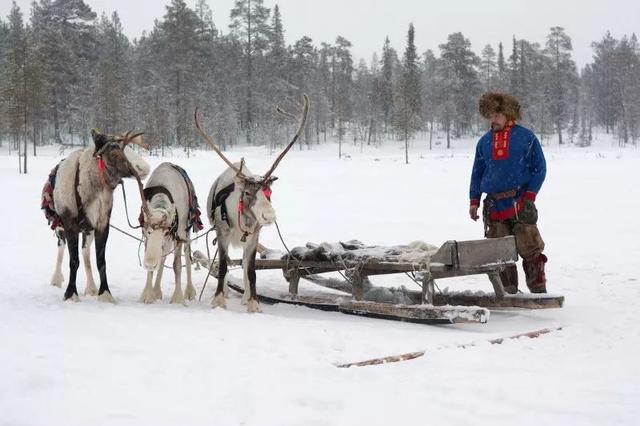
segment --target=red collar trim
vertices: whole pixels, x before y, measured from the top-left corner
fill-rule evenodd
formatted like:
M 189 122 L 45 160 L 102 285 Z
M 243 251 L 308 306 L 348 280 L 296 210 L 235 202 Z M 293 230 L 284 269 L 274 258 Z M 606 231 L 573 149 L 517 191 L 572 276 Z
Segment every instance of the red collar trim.
M 505 160 L 509 158 L 509 145 L 511 129 L 515 123 L 514 121 L 509 121 L 501 131 L 493 132 L 492 149 L 492 160 Z

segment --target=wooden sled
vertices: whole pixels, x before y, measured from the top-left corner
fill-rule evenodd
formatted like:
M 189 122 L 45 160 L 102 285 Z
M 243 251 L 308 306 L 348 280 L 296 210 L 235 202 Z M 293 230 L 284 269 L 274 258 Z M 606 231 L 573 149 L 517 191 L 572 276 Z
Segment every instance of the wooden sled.
M 491 314 L 488 309 L 477 307 L 463 307 L 419 305 L 407 305 L 382 303 L 367 301 L 354 301 L 347 295 L 342 296 L 316 292 L 316 295 L 293 296 L 289 294 L 281 294 L 267 289 L 259 291 L 258 298 L 262 303 L 275 304 L 281 303 L 302 306 L 327 311 L 340 312 L 346 314 L 383 319 L 425 324 L 447 324 L 471 322 L 485 323 Z M 244 291 L 241 285 L 229 281 L 228 286 L 233 290 L 243 295 Z
M 499 276 L 500 271 L 518 260 L 514 236 L 501 238 L 466 241 L 447 241 L 425 262 L 390 261 L 373 258 L 353 258 L 334 260 L 255 259 L 256 270 L 281 269 L 289 285 L 288 293 L 259 289 L 259 299 L 266 303 L 283 303 L 307 306 L 311 308 L 363 316 L 429 324 L 447 324 L 469 322 L 485 323 L 489 317 L 489 309 L 536 309 L 561 308 L 565 297 L 546 294 L 506 294 Z M 440 293 L 435 291 L 435 280 L 478 274 L 487 275 L 493 287 L 494 293 L 470 292 Z M 369 282 L 368 276 L 399 273 L 411 274 L 413 280 L 421 286 L 421 291 L 391 289 L 374 286 Z M 342 293 L 312 292 L 305 290 L 304 294 L 299 294 L 300 277 L 319 285 Z M 344 272 L 346 280 L 327 278 L 318 275 L 327 272 Z M 231 289 L 242 292 L 242 287 L 230 282 Z M 240 265 L 242 261 L 232 260 L 230 265 Z

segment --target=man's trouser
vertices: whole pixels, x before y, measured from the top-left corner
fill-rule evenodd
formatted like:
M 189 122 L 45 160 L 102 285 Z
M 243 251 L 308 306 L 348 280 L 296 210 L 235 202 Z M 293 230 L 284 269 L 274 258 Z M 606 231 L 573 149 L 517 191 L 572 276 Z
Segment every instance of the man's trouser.
M 545 246 L 536 224 L 538 215 L 535 205 L 532 201 L 526 200 L 523 210 L 516 217 L 502 221 L 491 221 L 488 210 L 492 200 L 486 197 L 483 204 L 483 218 L 485 226 L 485 238 L 495 238 L 513 235 L 515 238 L 517 251 L 522 259 L 528 288 L 533 292 L 546 292 L 546 280 L 544 270 L 544 265 L 547 259 L 542 253 Z M 517 292 L 518 286 L 518 275 L 516 265 L 510 265 L 503 270 L 500 275 L 505 291 L 512 294 Z

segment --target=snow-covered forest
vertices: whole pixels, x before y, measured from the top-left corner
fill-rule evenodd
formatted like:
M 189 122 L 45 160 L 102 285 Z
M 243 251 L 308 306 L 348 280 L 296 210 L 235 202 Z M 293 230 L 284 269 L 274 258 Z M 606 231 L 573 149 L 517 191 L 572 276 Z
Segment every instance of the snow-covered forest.
M 443 34 L 439 50 L 422 52 L 413 39 L 418 29 L 407 23 L 406 49 L 397 52 L 380 29 L 380 49 L 369 61 L 353 59 L 350 41 L 337 34 L 335 40 L 314 40 L 305 36 L 290 45 L 285 44 L 283 20 L 277 4 L 260 0 L 236 0 L 229 28 L 219 28 L 206 0 L 198 0 L 193 10 L 182 0 L 172 0 L 161 19 L 138 39 L 128 40 L 116 10 L 111 16 L 97 14 L 83 1 L 39 0 L 26 12 L 15 4 L 6 19 L 0 21 L 0 141 L 28 155 L 36 155 L 39 146 L 50 144 L 87 145 L 89 129 L 95 126 L 110 133 L 133 129 L 144 131 L 156 154 L 178 148 L 187 151 L 202 144 L 193 127 L 193 108 L 200 107 L 209 131 L 223 147 L 239 144 L 276 146 L 286 140 L 287 122 L 272 109 L 276 103 L 294 110 L 301 93 L 309 93 L 313 105 L 303 142 L 309 145 L 334 140 L 376 144 L 388 139 L 404 143 L 418 133 L 431 144 L 434 130 L 445 133 L 447 147 L 465 135 L 476 135 L 484 126 L 477 112 L 477 98 L 484 90 L 509 90 L 523 102 L 526 123 L 544 141 L 547 136 L 557 137 L 560 143 L 590 145 L 595 125 L 615 134 L 620 144 L 636 144 L 640 134 L 640 47 L 635 33 L 616 40 L 609 32 L 593 42 L 593 62 L 578 70 L 572 56 L 572 40 L 562 27 L 551 27 L 545 40 L 508 39 L 496 46 L 488 45 L 476 53 L 463 33 Z
M 408 0 L 397 36 L 387 37 L 392 25 L 374 25 L 376 54 L 361 60 L 339 24 L 318 18 L 322 26 L 336 32 L 332 39 L 290 38 L 295 22 L 271 0 L 228 0 L 230 10 L 217 9 L 214 0 L 162 0 L 168 6 L 152 28 L 125 29 L 117 12 L 100 16 L 85 0 L 34 0 L 28 9 L 16 6 L 0 16 L 0 189 L 2 234 L 0 249 L 0 426 L 244 425 L 249 426 L 379 426 L 442 423 L 448 426 L 640 425 L 640 334 L 636 334 L 640 293 L 639 196 L 640 166 L 640 46 L 635 34 L 610 33 L 622 18 L 639 15 L 640 3 L 597 6 L 581 16 L 549 12 L 538 2 L 525 8 L 541 13 L 539 40 L 505 31 L 503 42 L 484 46 L 467 37 L 473 26 L 444 19 L 445 3 Z M 235 185 L 217 185 L 228 166 L 203 142 L 194 125 L 194 113 L 231 162 L 246 160 L 242 173 L 276 172 L 279 180 L 241 181 L 249 210 L 248 181 L 278 213 L 276 226 L 253 227 L 272 262 L 285 253 L 362 240 L 371 251 L 435 245 L 451 249 L 448 264 L 430 258 L 379 274 L 346 258 L 307 266 L 287 258 L 284 268 L 256 271 L 255 286 L 259 295 L 279 295 L 278 301 L 325 300 L 351 301 L 355 282 L 366 279 L 379 294 L 419 294 L 432 283 L 435 295 L 468 300 L 496 296 L 495 275 L 505 264 L 503 257 L 469 249 L 484 261 L 460 267 L 462 247 L 486 242 L 483 222 L 470 219 L 469 185 L 478 139 L 488 126 L 478 113 L 478 97 L 488 90 L 511 92 L 523 103 L 523 123 L 542 140 L 547 179 L 535 200 L 538 227 L 544 240 L 546 295 L 529 293 L 524 262 L 517 264 L 521 292 L 510 299 L 527 304 L 540 297 L 564 302 L 548 309 L 522 309 L 514 304 L 492 307 L 487 323 L 417 324 L 261 300 L 261 313 L 249 314 L 239 292 L 230 291 L 226 309 L 214 305 L 218 281 L 208 260 L 221 253 L 209 216 L 222 208 L 207 202 Z M 168 160 L 188 172 L 206 227 L 189 240 L 192 256 L 171 249 L 156 269 L 165 273 L 152 304 L 144 296 L 149 272 L 144 265 L 148 228 L 128 229 L 146 216 L 138 180 L 124 177 L 121 188 L 110 184 L 105 152 L 91 137 L 93 127 L 109 133 L 144 132 L 151 154 L 126 138 L 110 148 L 129 149 L 154 171 Z M 87 218 L 83 194 L 88 191 L 108 216 L 108 245 L 84 234 L 81 251 L 73 225 L 64 239 L 46 223 L 56 181 L 58 193 L 74 201 L 67 215 Z M 462 9 L 485 29 L 485 18 L 471 14 L 475 6 L 489 9 L 490 18 L 524 29 L 534 18 L 471 0 Z M 428 25 L 410 22 L 419 5 L 447 24 L 431 51 L 424 48 Z M 275 111 L 275 106 L 302 117 L 301 96 L 308 93 L 311 104 L 302 138 L 293 138 L 297 121 Z M 229 282 L 240 284 L 250 275 L 239 266 L 242 249 L 230 249 Z M 108 275 L 113 304 L 92 296 L 91 283 Z M 171 294 L 187 279 L 199 293 L 197 298 L 180 303 Z M 576 40 L 592 40 L 593 60 L 585 61 L 570 30 Z M 245 197 L 225 208 L 239 221 L 244 213 Z M 309 15 L 334 12 L 325 2 L 309 2 Z M 423 314 L 437 307 L 420 299 L 406 308 Z M 370 2 L 385 19 L 397 2 Z M 596 32 L 591 24 L 605 8 L 613 11 Z M 78 300 L 65 300 L 66 285 L 77 282 Z M 81 169 L 86 163 L 96 171 L 87 188 Z M 74 251 L 81 253 L 83 266 L 76 277 Z M 325 282 L 300 274 L 307 270 L 324 274 Z M 293 139 L 297 145 L 282 158 L 283 146 Z M 146 177 L 151 194 L 161 186 Z M 56 164 L 72 173 L 51 173 Z M 299 282 L 299 296 L 288 293 Z

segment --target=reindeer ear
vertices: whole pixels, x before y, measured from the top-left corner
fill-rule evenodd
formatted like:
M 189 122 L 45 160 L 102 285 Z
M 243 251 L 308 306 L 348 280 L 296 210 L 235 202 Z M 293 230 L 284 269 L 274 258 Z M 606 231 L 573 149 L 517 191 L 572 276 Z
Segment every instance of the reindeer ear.
M 91 128 L 91 135 L 93 139 L 95 148 L 94 151 L 94 155 L 103 147 L 108 140 L 108 138 L 97 129 L 93 128 L 92 130 Z
M 243 188 L 244 186 L 244 177 L 240 175 L 236 174 L 235 176 L 234 174 L 234 182 L 237 188 Z

